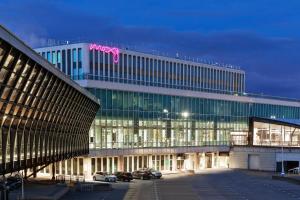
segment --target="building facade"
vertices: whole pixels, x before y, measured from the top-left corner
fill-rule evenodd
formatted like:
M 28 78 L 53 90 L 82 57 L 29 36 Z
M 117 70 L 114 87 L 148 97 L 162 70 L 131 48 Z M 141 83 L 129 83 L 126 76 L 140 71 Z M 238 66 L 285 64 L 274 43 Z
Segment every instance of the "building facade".
M 58 69 L 65 73 L 100 99 L 102 105 L 91 127 L 89 140 L 90 150 L 89 157 L 84 157 L 82 174 L 89 176 L 96 171 L 104 171 L 113 172 L 118 170 L 131 171 L 144 167 L 149 167 L 164 171 L 207 168 L 212 167 L 229 167 L 229 150 L 231 145 L 248 146 L 253 144 L 249 138 L 254 136 L 249 134 L 251 117 L 255 117 L 279 119 L 300 119 L 300 101 L 254 95 L 250 95 L 245 92 L 245 74 L 243 70 L 184 60 L 179 58 L 172 58 L 138 52 L 95 44 L 79 43 L 65 45 L 40 48 L 36 49 L 38 53 L 50 62 Z M 63 163 L 64 167 L 59 173 L 72 175 L 72 171 L 67 172 L 66 163 Z M 298 146 L 300 141 L 295 139 L 294 145 Z M 287 146 L 292 145 L 285 142 Z

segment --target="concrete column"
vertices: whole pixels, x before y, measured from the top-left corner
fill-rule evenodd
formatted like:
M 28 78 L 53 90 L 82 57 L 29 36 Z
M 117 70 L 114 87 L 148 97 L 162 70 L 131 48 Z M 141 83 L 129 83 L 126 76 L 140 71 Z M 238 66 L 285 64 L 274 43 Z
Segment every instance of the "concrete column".
M 220 165 L 219 164 L 220 160 L 219 162 L 219 152 L 216 152 L 216 159 L 217 157 L 216 162 L 216 166 L 218 169 Z
M 201 164 L 201 169 L 205 169 L 206 167 L 206 159 L 205 152 L 201 153 L 201 160 L 200 158 L 201 162 L 200 160 Z
M 132 159 L 132 171 L 136 170 L 134 168 L 134 156 L 130 156 L 132 157 L 131 161 Z
M 127 156 L 127 171 L 129 171 L 129 157 L 131 156 Z
M 91 170 L 91 158 L 83 158 L 83 172 L 86 179 L 92 179 Z
M 177 161 L 176 154 L 173 154 L 172 157 L 172 163 L 173 167 L 172 165 L 173 171 L 177 171 Z
M 215 153 L 212 153 L 212 168 L 215 168 Z
M 149 168 L 153 168 L 152 163 L 152 156 L 148 156 L 148 166 Z
M 106 170 L 108 174 L 110 171 L 110 157 L 107 157 L 106 160 Z

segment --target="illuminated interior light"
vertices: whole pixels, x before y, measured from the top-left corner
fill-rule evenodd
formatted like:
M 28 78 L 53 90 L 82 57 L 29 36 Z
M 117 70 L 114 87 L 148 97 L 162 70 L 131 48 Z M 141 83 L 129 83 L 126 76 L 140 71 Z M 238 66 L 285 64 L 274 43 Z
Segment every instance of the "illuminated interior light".
M 107 53 L 112 53 L 113 57 L 113 61 L 114 63 L 118 63 L 119 61 L 119 49 L 115 47 L 111 47 L 100 45 L 98 45 L 94 43 L 95 44 L 90 44 L 89 49 L 91 52 L 92 50 L 101 51 Z

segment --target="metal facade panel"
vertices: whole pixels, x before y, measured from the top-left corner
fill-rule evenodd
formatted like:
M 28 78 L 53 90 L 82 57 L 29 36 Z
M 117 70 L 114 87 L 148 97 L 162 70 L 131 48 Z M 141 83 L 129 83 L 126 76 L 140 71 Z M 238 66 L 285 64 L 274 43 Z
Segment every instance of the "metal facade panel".
M 35 167 L 70 158 L 77 156 L 88 154 L 89 150 L 88 142 L 90 126 L 100 106 L 98 102 L 77 88 L 79 86 L 74 86 L 60 76 L 43 66 L 8 42 L 2 39 L 0 34 L 0 125 L 1 137 L 0 174 L 4 174 L 23 169 Z

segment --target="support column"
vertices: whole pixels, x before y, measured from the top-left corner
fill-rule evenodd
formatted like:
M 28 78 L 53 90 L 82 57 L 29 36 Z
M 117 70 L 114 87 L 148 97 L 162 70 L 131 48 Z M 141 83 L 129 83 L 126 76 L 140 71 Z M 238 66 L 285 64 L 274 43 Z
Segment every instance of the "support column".
M 201 162 L 200 160 L 201 164 L 201 169 L 205 169 L 206 167 L 206 159 L 205 152 L 201 153 Z
M 219 152 L 217 150 L 216 155 L 216 166 L 218 169 L 220 165 L 219 162 L 220 164 L 219 157 Z
M 83 158 L 83 172 L 86 179 L 92 179 L 91 170 L 91 158 Z
M 132 157 L 131 161 L 132 159 L 132 171 L 136 170 L 134 168 L 134 156 L 130 156 Z
M 215 153 L 213 153 L 215 152 L 211 153 L 212 157 L 212 168 L 215 168 Z
M 177 171 L 177 161 L 176 154 L 173 154 L 172 159 L 172 165 L 173 171 Z

